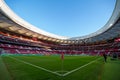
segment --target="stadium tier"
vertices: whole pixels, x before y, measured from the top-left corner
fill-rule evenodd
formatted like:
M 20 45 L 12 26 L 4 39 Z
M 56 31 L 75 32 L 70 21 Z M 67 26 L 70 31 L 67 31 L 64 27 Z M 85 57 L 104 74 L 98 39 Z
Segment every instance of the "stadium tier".
M 59 36 L 42 30 L 30 24 L 22 19 L 13 12 L 7 5 L 4 0 L 0 0 L 0 80 L 120 80 L 120 0 L 116 0 L 116 4 L 113 12 L 108 22 L 99 30 L 91 34 L 85 36 L 77 37 L 71 37 L 71 38 L 63 36 Z
M 40 41 L 40 44 L 39 41 L 26 40 L 18 38 L 13 38 L 12 36 L 8 36 L 0 35 L 0 48 L 4 50 L 5 50 L 6 53 L 13 54 L 46 54 L 44 55 L 49 54 L 62 54 L 60 53 L 69 54 L 80 54 L 95 55 L 102 55 L 104 53 L 110 54 L 115 53 L 120 53 L 120 48 L 119 50 L 120 44 L 120 42 L 118 41 L 114 41 L 110 42 L 112 41 L 106 43 L 96 44 L 86 44 L 82 45 L 84 44 L 80 45 L 61 45 L 55 44 L 45 43 L 44 45 L 44 42 Z
M 70 38 L 56 35 L 49 33 L 37 28 L 34 26 L 28 23 L 15 14 L 7 5 L 4 1 L 5 0 L 0 0 L 0 48 L 6 52 L 13 54 L 59 54 L 63 53 L 68 54 L 78 54 L 97 55 L 101 55 L 104 53 L 110 54 L 115 53 L 120 53 L 120 48 L 119 50 L 120 42 L 120 38 L 119 40 L 120 34 L 120 0 L 117 0 L 116 3 L 113 13 L 111 17 L 104 27 L 92 34 L 80 37 L 74 37 Z

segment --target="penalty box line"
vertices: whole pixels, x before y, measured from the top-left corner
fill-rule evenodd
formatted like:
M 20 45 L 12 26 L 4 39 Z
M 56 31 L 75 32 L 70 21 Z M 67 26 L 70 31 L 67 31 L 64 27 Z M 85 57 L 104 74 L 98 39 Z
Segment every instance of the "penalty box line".
M 62 76 L 62 75 L 56 72 L 54 72 L 50 70 L 44 68 L 30 63 L 16 58 L 8 56 L 10 57 L 10 58 L 18 61 L 29 65 L 42 70 L 56 75 L 61 76 Z
M 62 75 L 62 76 L 66 76 L 74 72 L 79 70 L 84 67 L 88 66 L 88 65 L 93 63 L 102 58 L 98 58 L 98 59 L 92 61 L 82 66 L 72 70 Z
M 90 64 L 91 64 L 100 59 L 102 58 L 99 58 L 88 63 L 82 66 L 72 70 L 64 74 L 61 74 L 57 73 L 57 71 L 54 72 L 52 71 L 39 66 L 32 64 L 22 60 L 12 57 L 9 56 L 10 58 L 18 61 L 32 66 L 45 71 L 59 76 L 66 76 L 74 72 L 79 70 L 84 67 L 85 67 Z

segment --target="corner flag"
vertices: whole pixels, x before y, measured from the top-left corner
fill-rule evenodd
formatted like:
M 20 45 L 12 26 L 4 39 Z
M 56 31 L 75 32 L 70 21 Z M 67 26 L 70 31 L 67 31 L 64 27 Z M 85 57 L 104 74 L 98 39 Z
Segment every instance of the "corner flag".
M 61 54 L 61 59 L 64 60 L 64 53 Z

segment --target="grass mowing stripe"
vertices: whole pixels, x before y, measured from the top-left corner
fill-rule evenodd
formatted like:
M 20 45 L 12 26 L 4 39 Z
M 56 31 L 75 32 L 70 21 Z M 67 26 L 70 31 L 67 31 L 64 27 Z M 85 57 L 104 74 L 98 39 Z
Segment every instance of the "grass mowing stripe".
M 91 64 L 100 59 L 102 58 L 98 58 L 98 59 L 92 61 L 82 66 L 72 70 L 62 75 L 62 76 L 66 76 L 82 68 L 87 66 L 87 65 Z
M 25 61 L 38 66 L 42 67 L 55 72 L 55 71 L 60 70 L 61 70 L 61 60 L 59 56 L 26 56 L 22 55 L 24 56 L 14 56 L 15 58 Z M 13 56 L 12 56 L 12 57 L 13 57 Z
M 101 71 L 101 67 L 103 63 L 103 60 L 101 59 L 99 60 L 98 60 L 91 64 L 81 69 L 80 69 L 77 71 L 64 77 L 64 80 L 98 80 L 98 75 L 99 75 Z
M 10 58 L 21 62 L 32 66 L 45 71 L 48 72 L 52 73 L 59 76 L 63 76 L 62 75 L 56 72 L 54 72 L 52 71 L 39 66 L 37 66 L 35 65 L 22 60 L 14 58 L 15 57 L 10 57 Z
M 120 80 L 120 60 L 110 60 L 110 58 L 108 58 L 108 60 L 104 65 L 104 67 L 101 78 L 103 80 Z
M 15 80 L 63 80 L 61 79 L 66 80 L 89 80 L 87 79 L 92 80 L 98 80 L 98 76 L 100 73 L 101 68 L 100 70 L 100 68 L 102 63 L 103 63 L 102 59 L 99 60 L 73 73 L 66 76 L 58 76 L 51 73 L 37 68 L 24 63 L 19 61 L 18 60 L 20 60 L 30 63 L 34 65 L 42 67 L 52 71 L 55 72 L 56 72 L 62 75 L 62 74 L 66 73 L 67 70 L 68 72 L 79 67 L 84 65 L 94 60 L 98 59 L 98 57 L 88 57 L 82 58 L 84 57 L 74 56 L 66 57 L 64 61 L 65 61 L 64 66 L 66 66 L 66 69 L 65 67 L 64 72 L 61 72 L 61 69 L 57 68 L 58 69 L 54 69 L 53 65 L 54 66 L 56 67 L 61 66 L 57 64 L 59 63 L 60 64 L 60 60 L 62 60 L 58 58 L 60 57 L 55 57 L 55 58 L 51 56 L 47 57 L 40 57 L 38 56 L 37 60 L 36 57 L 33 56 L 33 58 L 28 56 L 26 56 L 26 58 L 23 56 L 3 56 L 4 62 L 7 64 L 8 68 L 13 76 Z M 13 59 L 9 58 L 11 57 L 16 58 L 17 60 Z M 51 65 L 47 65 L 46 65 L 46 63 L 49 64 Z M 43 64 L 41 66 L 41 63 L 45 63 Z M 49 67 L 52 67 L 50 70 Z M 67 67 L 69 68 L 71 69 L 67 69 Z M 48 68 L 46 67 L 48 66 Z M 45 64 L 45 67 L 44 66 Z
M 10 77 L 9 72 L 6 67 L 3 61 L 1 55 L 0 58 L 0 80 L 12 80 L 11 75 Z

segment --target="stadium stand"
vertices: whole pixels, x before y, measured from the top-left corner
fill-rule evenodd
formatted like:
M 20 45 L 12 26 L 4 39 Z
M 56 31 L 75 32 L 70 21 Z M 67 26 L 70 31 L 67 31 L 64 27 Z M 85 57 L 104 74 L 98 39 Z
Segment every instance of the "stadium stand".
M 60 53 L 68 54 L 72 54 L 70 55 L 76 54 L 97 55 L 103 55 L 101 54 L 106 53 L 109 55 L 116 53 L 119 55 L 120 51 L 119 46 L 120 48 L 120 32 L 119 34 L 120 28 L 120 14 L 119 16 L 120 8 L 119 10 L 120 6 L 119 7 L 120 1 L 118 0 L 117 0 L 116 5 L 116 6 L 110 19 L 106 25 L 103 28 L 96 32 L 92 34 L 86 36 L 80 37 L 76 37 L 70 38 L 54 35 L 50 33 L 43 31 L 30 24 L 26 22 L 15 14 L 6 4 L 5 2 L 1 0 L 0 3 L 2 4 L 0 7 L 1 7 L 0 12 L 0 48 L 4 50 L 5 50 L 5 52 L 13 54 L 62 54 Z

